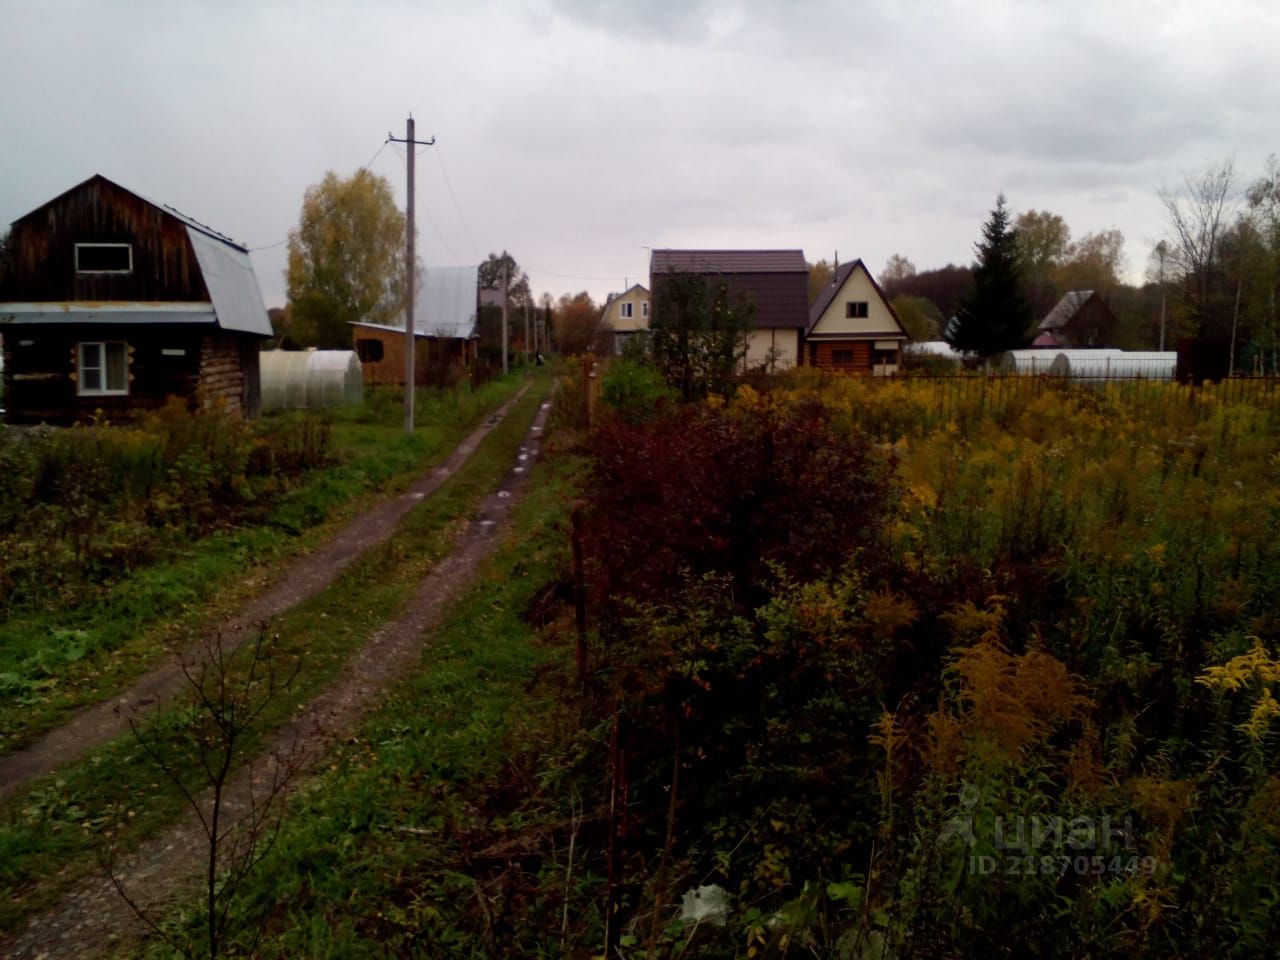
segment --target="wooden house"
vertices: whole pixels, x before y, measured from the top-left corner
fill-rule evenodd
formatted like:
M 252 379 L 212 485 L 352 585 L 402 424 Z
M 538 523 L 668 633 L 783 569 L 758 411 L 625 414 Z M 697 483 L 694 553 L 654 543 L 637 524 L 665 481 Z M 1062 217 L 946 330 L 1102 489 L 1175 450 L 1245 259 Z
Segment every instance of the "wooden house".
M 478 267 L 431 267 L 416 291 L 414 301 L 414 380 L 417 385 L 448 383 L 465 373 L 476 361 L 478 340 L 477 319 L 479 302 Z M 405 329 L 403 321 L 394 325 L 352 321 L 353 347 L 361 363 L 365 382 L 371 384 L 403 384 L 405 380 Z
M 753 330 L 749 333 L 745 366 L 749 368 L 768 364 L 781 369 L 804 363 L 803 348 L 805 329 L 808 322 L 808 268 L 801 250 L 694 250 L 654 249 L 651 254 L 650 285 L 656 312 L 662 302 L 664 285 L 679 275 L 704 277 L 709 292 L 714 292 L 723 283 L 731 303 L 744 298 L 754 306 Z
M 830 284 L 826 286 L 810 308 L 806 342 L 808 364 L 829 371 L 867 375 L 890 375 L 898 372 L 900 348 L 909 338 L 896 313 L 873 276 L 860 259 L 838 267 Z
M 0 331 L 3 335 L 6 420 L 11 423 L 68 423 L 100 415 L 117 421 L 163 405 L 170 396 L 184 398 L 192 409 L 218 407 L 244 417 L 256 417 L 260 406 L 258 352 L 260 342 L 272 332 L 246 248 L 171 208 L 147 200 L 101 176 L 94 176 L 13 222 L 0 289 Z
M 1113 342 L 1117 321 L 1113 311 L 1098 292 L 1090 290 L 1067 292 L 1038 326 L 1038 336 L 1051 335 L 1055 346 L 1066 347 L 1105 347 Z

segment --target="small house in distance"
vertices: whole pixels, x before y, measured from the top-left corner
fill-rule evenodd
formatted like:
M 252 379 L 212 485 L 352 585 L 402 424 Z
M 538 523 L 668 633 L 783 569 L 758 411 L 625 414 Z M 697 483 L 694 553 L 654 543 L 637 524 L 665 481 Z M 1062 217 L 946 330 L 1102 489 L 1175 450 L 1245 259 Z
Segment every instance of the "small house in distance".
M 414 378 L 417 385 L 443 382 L 460 375 L 475 362 L 477 344 L 478 266 L 438 267 L 428 269 L 414 296 Z M 362 367 L 365 382 L 371 384 L 403 384 L 405 379 L 405 331 L 403 322 L 393 325 L 353 321 L 353 345 Z
M 809 364 L 825 370 L 854 374 L 891 375 L 898 371 L 900 347 L 909 339 L 896 313 L 872 275 L 860 259 L 838 267 L 830 284 L 825 287 L 810 309 L 806 340 Z
M 808 318 L 808 269 L 802 250 L 696 250 L 654 249 L 651 254 L 650 281 L 655 313 L 661 309 L 663 285 L 679 274 L 705 278 L 710 294 L 723 282 L 731 303 L 744 298 L 754 306 L 753 329 L 749 335 L 745 363 L 746 367 L 759 367 L 768 363 L 780 369 L 803 364 L 803 340 Z
M 260 342 L 273 333 L 246 248 L 169 207 L 145 199 L 97 174 L 13 222 L 0 289 L 0 331 L 4 332 L 6 420 L 11 423 L 68 423 L 102 414 L 109 419 L 128 419 L 175 396 L 185 399 L 192 409 L 219 406 L 239 416 L 256 417 L 260 404 L 258 354 Z
M 1106 346 L 1113 341 L 1116 324 L 1116 317 L 1104 299 L 1095 290 L 1070 291 L 1064 295 L 1039 325 L 1035 343 L 1039 346 L 1074 347 L 1099 347 Z
M 601 326 L 613 330 L 613 343 L 615 355 L 621 355 L 629 343 L 648 332 L 651 304 L 650 292 L 642 284 L 634 284 L 623 293 L 609 295 L 602 315 Z

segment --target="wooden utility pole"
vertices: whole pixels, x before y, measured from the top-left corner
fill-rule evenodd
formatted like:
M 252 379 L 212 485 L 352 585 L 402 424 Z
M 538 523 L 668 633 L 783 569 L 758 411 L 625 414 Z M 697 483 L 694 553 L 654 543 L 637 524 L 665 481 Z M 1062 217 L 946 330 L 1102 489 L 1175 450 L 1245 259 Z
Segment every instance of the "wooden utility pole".
M 524 308 L 524 345 L 525 363 L 526 367 L 530 365 L 532 356 L 530 345 L 530 328 L 529 305 L 527 299 Z
M 509 280 L 506 254 L 504 250 L 502 265 L 503 300 L 502 313 L 502 371 L 505 376 L 508 372 L 508 284 Z
M 426 141 L 416 141 L 414 120 L 410 114 L 406 122 L 406 137 L 401 139 L 388 135 L 388 141 L 406 144 L 407 164 L 407 195 L 406 208 L 407 222 L 406 267 L 405 342 L 404 430 L 411 435 L 414 429 L 415 354 L 416 344 L 414 317 L 415 240 L 415 145 L 431 146 L 436 142 L 434 136 Z

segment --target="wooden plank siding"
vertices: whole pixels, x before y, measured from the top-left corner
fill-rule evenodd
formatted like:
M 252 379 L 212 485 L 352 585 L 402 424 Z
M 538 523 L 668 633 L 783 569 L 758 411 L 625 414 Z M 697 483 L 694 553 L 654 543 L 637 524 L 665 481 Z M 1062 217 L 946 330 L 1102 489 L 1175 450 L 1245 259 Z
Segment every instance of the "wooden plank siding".
M 871 375 L 872 371 L 872 341 L 843 341 L 831 342 L 809 341 L 809 364 L 826 372 L 834 372 Z M 840 359 L 836 360 L 839 352 Z
M 95 178 L 50 201 L 14 223 L 9 245 L 10 258 L 3 299 L 30 302 L 174 301 L 205 302 L 211 300 L 184 222 L 105 179 Z M 126 274 L 77 274 L 75 260 L 76 243 L 124 243 L 132 245 L 133 270 Z
M 370 385 L 385 384 L 400 385 L 404 383 L 405 356 L 404 351 L 405 336 L 403 332 L 372 327 L 353 327 L 353 348 L 360 359 L 365 382 Z M 415 338 L 414 374 L 415 384 L 419 386 L 439 384 L 447 378 L 450 368 L 465 369 L 475 360 L 475 341 L 456 338 L 444 338 L 420 336 Z M 380 344 L 381 358 L 373 359 L 379 348 L 371 348 L 369 344 Z

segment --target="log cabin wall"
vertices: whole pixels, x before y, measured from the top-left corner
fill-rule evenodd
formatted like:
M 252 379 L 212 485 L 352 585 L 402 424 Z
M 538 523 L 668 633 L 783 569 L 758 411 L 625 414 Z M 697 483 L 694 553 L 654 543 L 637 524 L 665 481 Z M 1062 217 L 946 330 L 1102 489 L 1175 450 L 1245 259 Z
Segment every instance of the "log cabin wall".
M 833 372 L 868 374 L 872 372 L 871 341 L 844 341 L 830 342 L 810 341 L 810 364 L 824 371 Z
M 63 424 L 101 417 L 114 421 L 127 420 L 162 406 L 171 395 L 193 401 L 201 372 L 202 330 L 190 327 L 145 327 L 122 325 L 59 325 L 32 327 L 11 327 L 5 331 L 5 366 L 4 377 L 6 420 L 11 423 L 40 423 Z M 81 395 L 78 391 L 76 352 L 78 342 L 118 342 L 128 344 L 128 394 L 119 395 Z

